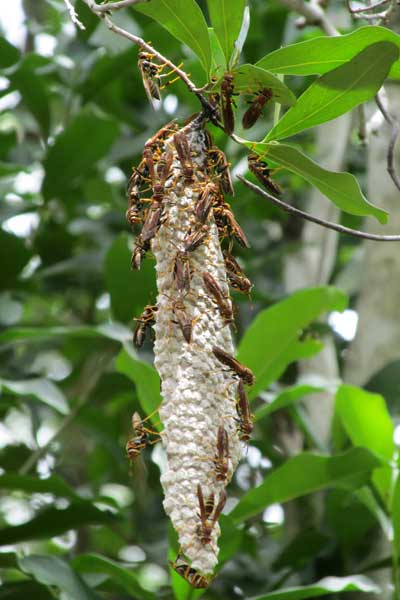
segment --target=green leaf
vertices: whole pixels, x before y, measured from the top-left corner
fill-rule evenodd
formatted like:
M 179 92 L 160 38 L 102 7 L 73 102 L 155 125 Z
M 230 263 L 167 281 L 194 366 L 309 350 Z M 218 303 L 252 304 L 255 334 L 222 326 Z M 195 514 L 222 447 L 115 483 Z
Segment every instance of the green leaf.
M 105 337 L 122 343 L 131 339 L 132 335 L 130 329 L 119 323 L 104 323 L 103 325 L 95 326 L 81 326 L 59 327 L 20 327 L 6 330 L 0 334 L 0 343 L 10 342 L 15 342 L 23 340 L 40 340 L 49 338 L 66 337 Z
M 154 273 L 154 263 L 148 259 L 144 261 L 140 270 L 132 271 L 130 266 L 131 262 L 131 252 L 128 247 L 128 235 L 122 232 L 114 241 L 106 255 L 105 262 L 105 276 L 107 288 L 111 297 L 111 307 L 114 317 L 118 320 L 122 322 L 132 321 L 133 317 L 139 317 L 145 305 L 149 303 L 153 305 L 156 295 L 156 291 Z
M 138 398 L 142 408 L 146 415 L 149 415 L 158 409 L 162 400 L 160 393 L 160 380 L 157 371 L 149 364 L 138 359 L 130 347 L 126 346 L 119 354 L 116 360 L 116 367 L 117 371 L 124 374 L 132 380 L 136 386 Z
M 20 525 L 7 527 L 0 530 L 0 546 L 8 545 L 30 540 L 45 539 L 59 535 L 83 525 L 96 524 L 111 524 L 115 521 L 115 517 L 108 511 L 104 511 L 100 510 L 88 502 L 81 501 L 77 502 L 72 502 L 66 509 L 60 509 L 52 507 L 46 509 L 26 523 Z
M 5 39 L 3 36 L 0 36 L 0 68 L 3 69 L 7 68 L 18 62 L 21 54 L 19 50 Z
M 245 93 L 258 92 L 263 88 L 270 88 L 273 93 L 273 101 L 282 104 L 291 106 L 296 103 L 296 98 L 289 88 L 277 77 L 271 73 L 254 65 L 248 64 L 242 64 L 233 71 L 235 92 L 240 93 Z
M 269 144 L 245 142 L 245 145 L 251 148 L 260 155 L 267 157 L 294 173 L 302 177 L 316 188 L 342 210 L 350 214 L 361 216 L 373 216 L 383 224 L 387 222 L 387 212 L 375 206 L 368 201 L 363 194 L 355 177 L 349 173 L 335 172 L 324 169 L 296 148 L 287 144 L 273 143 Z
M 67 401 L 64 395 L 54 383 L 44 378 L 37 378 L 18 381 L 13 381 L 0 378 L 0 392 L 2 388 L 8 392 L 18 396 L 32 396 L 58 411 L 60 413 L 64 415 L 69 414 L 69 409 Z
M 341 385 L 337 391 L 335 403 L 335 409 L 343 425 L 353 444 L 359 446 L 364 446 L 370 450 L 388 461 L 392 459 L 395 449 L 393 438 L 394 427 L 383 397 L 377 394 L 369 393 L 357 387 L 348 385 Z M 384 500 L 388 501 L 388 496 L 392 475 L 391 466 L 382 466 L 373 475 L 373 481 Z
M 32 576 L 39 582 L 49 586 L 54 586 L 63 592 L 64 597 L 69 600 L 100 600 L 100 597 L 84 582 L 82 578 L 73 571 L 67 562 L 56 556 L 51 556 L 32 555 L 17 559 L 22 571 Z
M 44 586 L 34 581 L 23 581 L 19 582 L 3 582 L 0 589 L 0 600 L 25 600 L 28 598 L 33 598 L 36 600 L 54 600 L 54 594 Z
M 364 49 L 370 45 L 380 41 L 386 41 L 391 42 L 400 48 L 400 36 L 385 27 L 373 26 L 365 26 L 349 34 L 336 37 L 319 37 L 285 47 L 272 52 L 258 61 L 257 66 L 264 68 L 273 72 L 291 75 L 306 75 L 317 74 L 321 75 L 334 69 L 351 60 Z M 389 76 L 395 79 L 400 79 L 400 60 L 396 60 L 391 67 Z
M 391 503 L 391 512 L 393 531 L 394 536 L 393 547 L 394 558 L 398 566 L 400 563 L 400 477 L 397 473 L 397 478 L 394 487 Z
M 304 328 L 325 312 L 333 310 L 342 311 L 347 307 L 347 296 L 341 291 L 333 287 L 328 286 L 301 290 L 295 293 L 288 298 L 259 313 L 248 328 L 239 345 L 238 356 L 239 361 L 250 367 L 254 372 L 256 379 L 255 383 L 249 392 L 249 397 L 254 397 L 279 376 L 293 359 L 293 345 L 297 343 L 297 350 L 301 350 L 302 342 L 298 341 L 299 335 Z
M 137 575 L 125 566 L 98 554 L 80 554 L 71 561 L 72 567 L 78 572 L 83 574 L 88 573 L 98 573 L 105 574 L 113 581 L 120 585 L 134 598 L 148 600 L 155 600 L 155 595 L 148 591 L 142 588 L 138 581 Z
M 314 584 L 304 586 L 294 587 L 268 593 L 264 595 L 250 598 L 249 600 L 298 600 L 345 592 L 355 591 L 369 593 L 379 593 L 380 589 L 373 581 L 362 575 L 353 575 L 346 577 L 326 577 Z
M 12 288 L 15 284 L 20 273 L 29 260 L 30 254 L 22 240 L 16 236 L 1 229 L 0 230 L 0 252 L 1 256 L 12 256 L 12 260 L 3 261 L 2 266 L 2 272 L 0 280 L 0 290 Z
M 312 385 L 297 385 L 286 389 L 277 395 L 271 402 L 260 407 L 255 413 L 255 421 L 258 421 L 276 411 L 286 407 L 302 399 L 306 395 L 318 393 L 324 390 L 324 388 L 311 386 Z
M 265 477 L 263 483 L 245 494 L 230 514 L 231 518 L 237 522 L 243 521 L 262 511 L 271 504 L 286 502 L 322 489 L 337 487 L 349 489 L 359 487 L 369 480 L 371 471 L 381 464 L 380 459 L 365 448 L 353 448 L 347 452 L 333 456 L 326 456 L 305 452 L 287 460 L 284 464 Z
M 309 86 L 297 101 L 296 105 L 287 111 L 275 126 L 270 131 L 264 141 L 277 140 L 288 137 L 317 125 L 331 120 L 349 111 L 353 108 L 372 98 L 378 91 L 386 77 L 392 64 L 399 57 L 399 48 L 390 42 L 379 42 L 364 49 L 350 61 L 322 76 Z
M 81 500 L 74 490 L 67 485 L 58 475 L 53 475 L 50 477 L 43 479 L 39 479 L 36 477 L 25 475 L 21 475 L 14 473 L 7 473 L 0 476 L 0 489 L 7 490 L 17 490 L 32 494 L 33 493 L 50 493 L 57 497 L 61 497 L 76 500 Z
M 208 31 L 206 22 L 199 6 L 194 0 L 153 0 L 147 4 L 138 4 L 134 5 L 134 9 L 152 18 L 156 21 L 168 31 L 176 38 L 187 45 L 198 57 L 206 73 L 209 73 L 211 62 L 211 52 Z
M 211 66 L 210 70 L 209 77 L 214 77 L 218 79 L 222 76 L 227 67 L 225 57 L 222 48 L 213 28 L 208 28 L 210 42 L 211 52 Z
M 246 0 L 208 0 L 207 5 L 212 25 L 221 44 L 227 63 L 229 62 L 234 50 L 236 41 L 240 32 L 243 18 L 244 9 L 246 4 Z
M 119 129 L 115 121 L 107 117 L 100 116 L 86 109 L 74 117 L 74 118 L 63 132 L 56 137 L 54 144 L 49 149 L 44 163 L 45 175 L 42 191 L 47 200 L 57 197 L 62 197 L 73 188 L 76 183 L 83 180 L 88 171 L 94 167 L 97 161 L 101 159 L 109 150 L 119 133 Z
M 10 77 L 11 87 L 19 91 L 23 99 L 25 105 L 30 111 L 37 121 L 41 129 L 43 137 L 47 140 L 50 130 L 50 102 L 49 104 L 50 94 L 46 80 L 38 73 L 35 67 L 34 56 L 27 55 L 23 62 L 18 68 Z

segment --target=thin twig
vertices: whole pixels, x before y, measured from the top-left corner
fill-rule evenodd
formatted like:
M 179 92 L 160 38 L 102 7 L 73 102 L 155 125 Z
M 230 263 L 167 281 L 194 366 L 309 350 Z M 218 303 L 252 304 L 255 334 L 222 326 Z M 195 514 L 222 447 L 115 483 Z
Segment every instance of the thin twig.
M 376 103 L 381 112 L 388 124 L 391 128 L 391 132 L 387 155 L 387 170 L 394 183 L 396 187 L 400 190 L 400 176 L 396 173 L 395 164 L 395 148 L 400 132 L 400 125 L 398 121 L 392 116 L 389 113 L 386 109 L 378 93 L 375 97 Z
M 88 7 L 98 16 L 103 19 L 109 30 L 121 36 L 126 38 L 148 52 L 154 55 L 159 62 L 166 65 L 172 69 L 179 77 L 183 81 L 190 91 L 196 95 L 209 119 L 218 127 L 222 127 L 216 115 L 217 111 L 216 107 L 210 103 L 204 95 L 199 91 L 194 83 L 186 73 L 167 58 L 157 51 L 154 47 L 147 43 L 141 38 L 114 24 L 110 17 L 104 12 L 97 12 L 98 5 L 92 0 L 83 0 Z
M 306 3 L 302 0 L 280 0 L 281 4 L 286 6 L 293 11 L 297 12 L 304 17 L 305 21 L 304 24 L 311 24 L 320 26 L 323 31 L 329 36 L 340 36 L 340 32 L 338 31 L 327 17 L 324 10 L 315 0 Z
M 83 24 L 79 19 L 74 7 L 71 3 L 70 0 L 64 0 L 64 2 L 68 11 L 71 20 L 79 29 L 84 30 L 85 30 L 85 26 Z
M 304 219 L 322 226 L 326 228 L 334 230 L 340 233 L 347 234 L 359 238 L 377 241 L 382 241 L 391 242 L 400 241 L 400 235 L 385 235 L 373 234 L 353 229 L 315 217 L 288 204 L 272 195 L 246 179 L 242 176 L 238 175 L 239 180 L 258 195 L 268 200 L 289 213 L 294 214 Z
M 99 5 L 94 0 L 90 0 L 86 3 L 92 11 L 99 14 L 105 13 L 116 10 L 122 9 L 135 4 L 149 2 L 149 0 L 120 0 L 115 2 L 111 2 Z
M 369 5 L 369 6 L 357 8 L 352 8 L 351 4 L 351 0 L 346 0 L 346 2 L 349 12 L 352 14 L 367 12 L 369 12 L 374 9 L 387 4 L 389 0 L 380 0 L 374 4 Z

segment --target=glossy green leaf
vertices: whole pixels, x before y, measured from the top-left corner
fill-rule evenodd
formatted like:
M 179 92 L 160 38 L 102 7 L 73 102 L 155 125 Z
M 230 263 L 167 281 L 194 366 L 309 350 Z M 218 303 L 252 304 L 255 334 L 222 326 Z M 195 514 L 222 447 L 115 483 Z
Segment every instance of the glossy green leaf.
M 383 397 L 377 394 L 372 394 L 354 386 L 341 385 L 336 393 L 335 407 L 336 413 L 340 418 L 343 425 L 353 444 L 359 446 L 364 446 L 388 461 L 392 459 L 395 448 L 393 437 L 394 427 Z M 373 476 L 373 481 L 384 500 L 388 501 L 388 496 L 392 475 L 390 466 L 384 466 L 376 470 Z
M 156 596 L 152 593 L 142 588 L 138 581 L 137 575 L 133 571 L 122 564 L 97 554 L 80 554 L 74 558 L 71 562 L 72 567 L 79 573 L 85 574 L 88 573 L 98 573 L 105 574 L 111 579 L 123 587 L 131 596 L 140 600 L 155 600 Z
M 22 491 L 30 494 L 35 493 L 49 493 L 55 496 L 76 500 L 80 500 L 83 499 L 79 497 L 72 488 L 67 485 L 62 478 L 57 475 L 42 479 L 33 476 L 25 475 L 21 475 L 14 473 L 7 473 L 0 476 L 0 489 L 5 490 Z
M 4 69 L 9 67 L 16 63 L 19 59 L 21 54 L 19 50 L 14 46 L 4 37 L 0 35 L 0 68 Z
M 277 468 L 270 474 L 266 476 L 262 484 L 252 489 L 244 495 L 230 514 L 234 521 L 241 522 L 253 516 L 262 511 L 268 506 L 275 503 L 281 503 L 324 489 L 338 487 L 349 489 L 359 487 L 369 480 L 372 470 L 381 465 L 380 459 L 365 448 L 353 448 L 347 452 L 333 456 L 327 456 L 305 452 L 287 460 L 283 465 Z
M 213 28 L 208 28 L 210 42 L 211 52 L 211 66 L 209 76 L 219 79 L 223 74 L 227 67 L 226 60 L 222 48 Z
M 19 543 L 19 542 L 38 539 L 45 539 L 59 535 L 84 525 L 95 524 L 110 524 L 115 522 L 115 517 L 108 511 L 101 511 L 89 502 L 79 501 L 81 502 L 72 502 L 66 509 L 60 509 L 52 507 L 44 510 L 27 522 L 20 525 L 6 527 L 0 530 L 0 546 Z
M 320 166 L 296 148 L 287 144 L 273 143 L 269 144 L 245 142 L 245 144 L 261 155 L 269 158 L 280 165 L 303 178 L 311 184 L 334 203 L 340 209 L 351 214 L 361 216 L 373 216 L 381 223 L 387 223 L 387 212 L 373 205 L 365 198 L 355 177 L 349 173 L 337 172 L 330 171 Z
M 143 261 L 140 271 L 131 271 L 131 251 L 128 244 L 132 247 L 132 243 L 126 234 L 121 233 L 114 241 L 105 258 L 105 276 L 107 288 L 110 294 L 112 312 L 115 318 L 122 322 L 129 322 L 131 327 L 134 327 L 133 317 L 138 318 L 146 304 L 155 304 L 156 292 L 154 272 L 154 262 L 150 260 Z
M 255 422 L 267 416 L 280 409 L 285 408 L 302 399 L 306 395 L 315 394 L 321 392 L 324 388 L 307 385 L 296 385 L 281 392 L 269 403 L 262 406 L 255 411 Z
M 239 345 L 238 354 L 239 361 L 250 367 L 254 372 L 256 379 L 255 383 L 249 391 L 249 396 L 253 398 L 279 376 L 293 359 L 293 344 L 297 344 L 299 350 L 303 342 L 298 340 L 300 334 L 303 329 L 325 312 L 333 310 L 342 311 L 347 307 L 347 296 L 341 291 L 333 287 L 326 286 L 301 290 L 293 294 L 288 298 L 259 313 L 248 328 Z
M 65 415 L 69 413 L 69 409 L 67 401 L 64 395 L 58 387 L 52 382 L 44 378 L 38 378 L 15 381 L 3 379 L 0 378 L 0 390 L 3 389 L 9 393 L 19 396 L 32 396 L 37 399 L 58 411 L 60 413 Z
M 370 45 L 380 41 L 386 41 L 391 42 L 400 48 L 400 36 L 387 28 L 376 26 L 364 26 L 349 34 L 336 37 L 318 37 L 282 48 L 268 54 L 257 62 L 257 66 L 264 68 L 273 72 L 291 75 L 308 75 L 317 74 L 321 75 L 334 69 L 351 60 L 364 49 Z M 391 67 L 389 76 L 396 79 L 400 79 L 400 60 L 396 60 Z
M 393 547 L 395 560 L 400 564 L 400 478 L 397 473 L 397 478 L 394 487 L 391 502 L 391 511 L 393 530 L 394 538 Z
M 296 105 L 286 112 L 283 116 L 267 135 L 264 141 L 279 140 L 296 134 L 309 128 L 331 120 L 347 112 L 370 99 L 375 95 L 383 83 L 393 63 L 399 57 L 399 48 L 390 42 L 379 42 L 364 49 L 350 61 L 322 76 L 309 86 L 305 92 L 298 99 Z
M 289 88 L 277 77 L 271 73 L 254 65 L 248 64 L 242 64 L 233 71 L 235 92 L 240 93 L 247 93 L 258 92 L 263 88 L 268 88 L 272 90 L 273 96 L 273 101 L 282 104 L 291 106 L 296 103 L 296 98 Z
M 272 592 L 261 596 L 253 597 L 248 600 L 298 600 L 334 594 L 342 592 L 352 592 L 379 593 L 380 589 L 373 581 L 362 575 L 353 575 L 346 577 L 326 577 L 314 584 L 303 586 L 288 588 Z
M 44 163 L 45 175 L 42 190 L 47 201 L 54 197 L 62 197 L 79 182 L 83 180 L 88 171 L 94 167 L 98 161 L 109 151 L 119 132 L 118 126 L 114 120 L 104 116 L 100 116 L 86 109 L 73 118 L 65 130 L 57 136 L 54 143 L 49 149 Z
M 63 592 L 64 597 L 69 600 L 100 600 L 100 598 L 84 581 L 79 575 L 74 572 L 67 562 L 58 557 L 48 555 L 44 556 L 38 555 L 31 555 L 18 559 L 18 564 L 23 572 L 32 576 L 39 582 L 52 587 L 54 586 Z
M 219 40 L 228 64 L 235 48 L 235 42 L 237 39 L 241 28 L 246 0 L 208 0 L 207 5 L 212 25 Z
M 211 63 L 211 53 L 207 25 L 200 8 L 194 0 L 153 0 L 146 4 L 138 4 L 134 5 L 134 9 L 152 18 L 168 31 L 176 38 L 187 45 L 197 55 L 207 75 L 209 71 Z
M 119 354 L 116 360 L 116 367 L 117 371 L 124 374 L 128 377 L 135 383 L 139 401 L 144 412 L 147 416 L 157 410 L 162 400 L 160 393 L 160 381 L 159 376 L 154 367 L 147 363 L 138 359 L 132 349 L 127 345 Z

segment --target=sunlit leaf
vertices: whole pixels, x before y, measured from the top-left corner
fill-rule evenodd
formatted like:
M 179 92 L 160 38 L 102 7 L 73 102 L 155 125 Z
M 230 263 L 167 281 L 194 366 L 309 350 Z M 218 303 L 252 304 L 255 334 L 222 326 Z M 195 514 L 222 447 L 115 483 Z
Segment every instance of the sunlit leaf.
M 241 522 L 264 510 L 268 506 L 275 503 L 282 503 L 309 494 L 318 490 L 335 487 L 350 489 L 359 487 L 369 480 L 372 470 L 381 465 L 379 458 L 364 448 L 354 448 L 347 452 L 333 456 L 326 456 L 305 452 L 287 460 L 284 464 L 265 477 L 262 484 L 252 489 L 243 496 L 230 514 L 231 518 L 236 522 Z
M 263 157 L 269 158 L 280 165 L 303 178 L 315 187 L 343 211 L 360 216 L 373 216 L 381 223 L 387 223 L 387 212 L 373 205 L 365 198 L 355 177 L 349 173 L 329 171 L 320 166 L 295 147 L 287 144 L 275 143 L 266 144 L 261 143 L 243 142 Z
M 386 27 L 372 26 L 364 26 L 349 34 L 335 37 L 324 36 L 315 38 L 281 48 L 267 55 L 258 61 L 256 65 L 273 72 L 291 75 L 306 75 L 317 74 L 321 75 L 338 67 L 351 60 L 364 49 L 370 45 L 380 41 L 386 41 L 391 42 L 400 48 L 400 36 Z M 391 67 L 389 76 L 395 79 L 400 78 L 400 60 L 396 60 Z
M 22 571 L 32 576 L 39 582 L 49 586 L 55 586 L 63 593 L 68 600 L 100 600 L 100 598 L 84 581 L 81 577 L 74 572 L 67 562 L 58 557 L 48 555 L 44 556 L 38 555 L 32 555 L 17 559 Z
M 246 0 L 208 0 L 207 5 L 212 25 L 219 40 L 227 62 L 229 62 L 235 47 L 235 41 L 237 40 L 242 24 L 244 8 L 246 3 Z
M 322 76 L 309 86 L 305 92 L 298 99 L 294 107 L 288 110 L 268 134 L 264 141 L 278 140 L 289 137 L 316 125 L 332 120 L 373 97 L 378 91 L 386 77 L 392 64 L 399 57 L 399 48 L 390 42 L 379 42 L 364 49 L 350 61 Z
M 324 388 L 307 385 L 302 385 L 300 384 L 284 390 L 278 394 L 276 396 L 271 402 L 262 406 L 255 411 L 255 420 L 257 421 L 271 414 L 276 411 L 291 405 L 296 402 L 301 400 L 306 395 L 315 394 L 323 391 Z
M 31 396 L 43 402 L 56 410 L 62 414 L 68 414 L 69 410 L 67 401 L 64 395 L 58 387 L 52 382 L 44 378 L 35 378 L 18 381 L 0 379 L 0 390 L 3 389 L 8 392 L 18 396 Z
M 155 595 L 148 591 L 143 589 L 139 583 L 137 575 L 133 571 L 122 564 L 100 555 L 96 554 L 80 554 L 71 561 L 72 567 L 79 573 L 98 573 L 105 574 L 125 589 L 127 593 L 139 600 L 155 600 Z
M 335 403 L 335 409 L 343 425 L 353 444 L 359 446 L 364 446 L 388 461 L 392 459 L 395 448 L 393 437 L 394 427 L 383 397 L 377 394 L 372 394 L 354 386 L 342 385 L 337 391 Z M 391 483 L 392 473 L 390 466 L 385 466 L 376 470 L 373 476 L 373 480 L 384 500 L 388 501 L 388 494 Z
M 362 575 L 354 575 L 346 577 L 326 577 L 314 584 L 303 586 L 288 588 L 276 591 L 260 596 L 253 597 L 248 600 L 299 600 L 308 598 L 317 597 L 344 592 L 354 592 L 379 593 L 380 589 L 373 581 Z
M 72 502 L 66 509 L 60 509 L 52 507 L 45 509 L 29 521 L 20 525 L 6 527 L 0 530 L 0 546 L 18 543 L 24 541 L 39 539 L 44 539 L 56 536 L 83 525 L 98 524 L 110 524 L 115 522 L 115 517 L 108 511 L 104 511 L 100 510 L 88 502 L 81 501 L 79 502 Z
M 175 37 L 190 47 L 200 60 L 203 67 L 208 75 L 211 63 L 211 53 L 207 25 L 200 8 L 194 0 L 153 0 L 146 4 L 135 4 L 134 9 L 152 18 L 171 33 Z
M 251 368 L 256 378 L 255 384 L 249 391 L 250 397 L 254 397 L 282 373 L 293 358 L 293 344 L 297 343 L 300 348 L 303 342 L 297 340 L 299 335 L 304 328 L 325 312 L 332 310 L 343 311 L 347 305 L 347 298 L 343 292 L 333 287 L 321 287 L 302 290 L 293 294 L 288 298 L 259 313 L 248 328 L 240 343 L 238 351 L 238 360 Z

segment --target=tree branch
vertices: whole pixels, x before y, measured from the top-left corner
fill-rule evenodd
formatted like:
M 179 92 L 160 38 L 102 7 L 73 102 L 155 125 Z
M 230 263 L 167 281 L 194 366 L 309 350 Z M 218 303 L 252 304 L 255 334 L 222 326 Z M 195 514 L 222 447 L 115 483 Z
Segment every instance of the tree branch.
M 217 126 L 223 128 L 219 122 L 217 116 L 217 108 L 212 104 L 208 100 L 201 92 L 186 73 L 167 58 L 157 51 L 154 47 L 147 43 L 141 38 L 114 24 L 106 10 L 99 10 L 103 8 L 98 5 L 92 0 L 82 0 L 99 18 L 103 19 L 109 30 L 127 39 L 153 55 L 161 63 L 169 66 L 185 84 L 189 90 L 198 98 L 207 117 Z M 128 2 L 128 0 L 122 0 L 119 2 L 104 5 L 104 8 L 114 5 L 119 5 L 123 2 Z M 131 0 L 130 4 L 135 3 Z M 117 7 L 122 9 L 122 6 Z
M 238 175 L 237 177 L 241 182 L 258 195 L 278 206 L 287 212 L 332 230 L 355 237 L 375 241 L 380 241 L 393 242 L 400 241 L 400 235 L 385 235 L 373 234 L 353 229 L 315 217 L 280 200 L 258 186 L 249 181 L 242 176 Z
M 92 11 L 96 13 L 100 16 L 104 13 L 107 13 L 116 10 L 122 9 L 135 4 L 148 2 L 151 0 L 121 0 L 104 4 L 99 5 L 93 0 L 88 1 L 84 0 L 85 2 Z
M 318 25 L 329 36 L 340 36 L 340 32 L 338 31 L 327 17 L 325 12 L 319 4 L 317 0 L 312 0 L 306 3 L 302 0 L 280 0 L 280 2 L 291 10 L 298 13 L 304 17 L 304 22 L 301 23 L 301 27 L 307 24 Z
M 64 0 L 64 2 L 68 11 L 71 20 L 79 29 L 84 30 L 85 30 L 85 26 L 83 24 L 79 19 L 74 7 L 71 3 L 70 0 Z
M 386 121 L 391 128 L 391 132 L 387 155 L 387 170 L 396 187 L 400 190 L 400 176 L 396 173 L 395 164 L 395 148 L 400 132 L 400 125 L 398 121 L 394 117 L 390 115 L 380 97 L 378 93 L 375 97 L 375 101 Z

